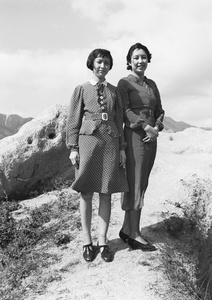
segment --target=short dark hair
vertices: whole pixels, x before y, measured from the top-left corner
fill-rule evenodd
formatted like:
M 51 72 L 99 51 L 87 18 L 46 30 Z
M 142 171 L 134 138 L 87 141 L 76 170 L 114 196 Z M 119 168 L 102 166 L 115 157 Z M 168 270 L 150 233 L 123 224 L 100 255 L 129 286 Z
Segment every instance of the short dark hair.
M 149 51 L 148 48 L 140 43 L 135 43 L 137 44 L 132 45 L 129 50 L 126 58 L 127 62 L 127 68 L 128 70 L 132 70 L 132 67 L 130 66 L 132 54 L 135 49 L 142 49 L 146 52 L 149 64 L 151 61 L 152 55 Z
M 87 61 L 87 67 L 91 70 L 93 71 L 93 63 L 95 59 L 95 58 L 100 57 L 108 57 L 110 61 L 110 70 L 112 69 L 113 63 L 113 59 L 111 55 L 110 51 L 103 49 L 101 49 L 97 48 L 99 49 L 94 49 L 89 55 Z

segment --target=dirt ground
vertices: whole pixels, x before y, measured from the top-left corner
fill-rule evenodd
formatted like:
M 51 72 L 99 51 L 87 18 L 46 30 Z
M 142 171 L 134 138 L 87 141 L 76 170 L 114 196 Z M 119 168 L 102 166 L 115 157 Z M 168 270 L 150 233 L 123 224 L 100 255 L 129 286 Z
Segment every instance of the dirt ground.
M 150 177 L 149 185 L 145 199 L 145 205 L 142 212 L 141 225 L 141 231 L 144 237 L 154 244 L 158 250 L 154 252 L 143 252 L 139 250 L 132 251 L 127 244 L 120 239 L 118 235 L 123 220 L 124 214 L 120 207 L 120 194 L 114 194 L 112 199 L 112 212 L 110 225 L 108 235 L 108 242 L 115 255 L 114 261 L 110 263 L 105 263 L 98 254 L 95 260 L 91 263 L 86 263 L 82 257 L 82 236 L 78 232 L 75 238 L 66 247 L 60 248 L 55 247 L 54 252 L 59 253 L 62 258 L 60 262 L 48 269 L 49 274 L 57 270 L 61 277 L 61 280 L 57 282 L 54 281 L 49 284 L 45 293 L 30 296 L 27 300 L 80 300 L 84 299 L 89 300 L 105 299 L 124 300 L 157 300 L 161 299 L 170 300 L 181 300 L 185 299 L 189 300 L 193 298 L 185 294 L 179 289 L 174 288 L 165 274 L 164 266 L 161 259 L 163 255 L 164 244 L 171 244 L 175 243 L 160 226 L 164 219 L 164 214 L 175 212 L 177 207 L 173 204 L 181 200 L 181 181 L 196 176 L 203 178 L 211 178 L 212 164 L 212 132 L 208 132 L 198 129 L 191 128 L 179 133 L 161 133 L 158 139 L 158 151 L 154 167 Z M 95 194 L 92 233 L 95 245 L 97 242 L 97 212 L 98 198 Z

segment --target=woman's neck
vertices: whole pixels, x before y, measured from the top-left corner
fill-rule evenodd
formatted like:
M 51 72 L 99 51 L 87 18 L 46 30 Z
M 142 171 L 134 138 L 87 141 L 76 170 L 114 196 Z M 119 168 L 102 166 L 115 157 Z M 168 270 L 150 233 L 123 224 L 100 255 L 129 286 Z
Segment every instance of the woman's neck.
M 97 82 L 104 82 L 106 80 L 104 76 L 104 78 L 100 78 L 98 77 L 94 74 L 93 73 L 92 78 Z
M 138 81 L 143 82 L 145 77 L 144 74 L 145 73 L 139 74 L 138 74 L 132 71 L 131 74 L 136 77 Z

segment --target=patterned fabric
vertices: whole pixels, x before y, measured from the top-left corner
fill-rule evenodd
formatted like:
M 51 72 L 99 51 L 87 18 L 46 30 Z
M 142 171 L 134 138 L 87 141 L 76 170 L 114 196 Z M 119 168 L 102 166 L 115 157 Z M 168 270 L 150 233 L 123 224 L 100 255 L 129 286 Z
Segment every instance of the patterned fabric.
M 78 192 L 96 192 L 109 194 L 129 190 L 124 168 L 119 167 L 119 151 L 126 148 L 123 131 L 123 112 L 121 99 L 119 94 L 117 88 L 108 83 L 102 87 L 102 91 L 99 91 L 97 85 L 92 85 L 89 81 L 75 88 L 70 104 L 67 125 L 66 144 L 69 149 L 74 149 L 79 148 L 80 161 L 78 171 L 76 168 L 75 180 L 71 187 Z M 101 116 L 102 112 L 107 112 L 110 117 L 108 121 L 104 121 L 100 119 L 92 119 L 92 115 L 96 113 Z
M 157 146 L 157 141 L 146 143 L 142 142 L 146 134 L 144 129 L 147 124 L 153 126 L 157 125 L 161 129 L 163 128 L 162 123 L 164 112 L 161 103 L 160 95 L 156 85 L 152 80 L 145 78 L 145 83 L 141 86 L 134 75 L 130 75 L 127 77 L 123 78 L 119 81 L 118 86 L 122 98 L 124 111 L 125 125 L 124 133 L 127 144 L 126 152 L 127 158 L 126 165 L 126 169 L 129 186 L 129 192 L 124 193 L 122 200 L 122 209 L 126 211 L 132 210 L 138 210 L 142 208 L 144 204 L 144 197 L 148 184 L 149 176 L 153 166 L 156 154 Z M 140 116 L 141 125 L 135 129 L 130 128 L 130 124 L 135 123 Z M 147 115 L 140 112 L 145 108 L 149 108 L 154 113 L 151 115 Z

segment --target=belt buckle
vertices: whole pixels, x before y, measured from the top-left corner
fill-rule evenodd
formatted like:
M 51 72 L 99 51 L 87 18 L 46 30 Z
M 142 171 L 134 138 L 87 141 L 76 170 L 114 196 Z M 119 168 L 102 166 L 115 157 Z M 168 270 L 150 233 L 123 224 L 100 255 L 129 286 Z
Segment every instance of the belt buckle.
M 142 111 L 146 116 L 147 117 L 153 116 L 153 111 L 152 110 L 148 108 L 144 108 Z
M 151 116 L 153 115 L 153 111 L 150 109 L 149 108 L 148 115 Z
M 108 121 L 108 113 L 102 113 L 102 120 L 104 121 Z

